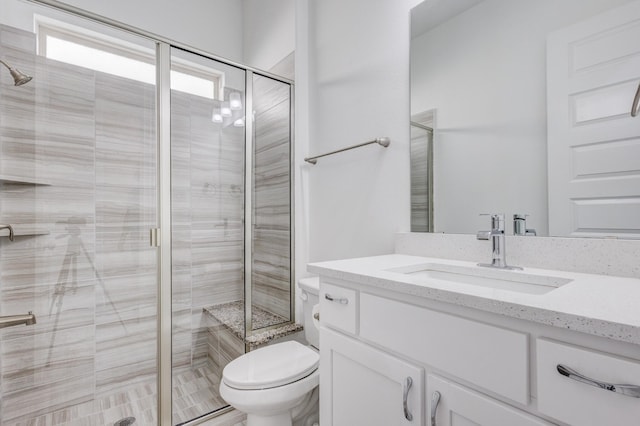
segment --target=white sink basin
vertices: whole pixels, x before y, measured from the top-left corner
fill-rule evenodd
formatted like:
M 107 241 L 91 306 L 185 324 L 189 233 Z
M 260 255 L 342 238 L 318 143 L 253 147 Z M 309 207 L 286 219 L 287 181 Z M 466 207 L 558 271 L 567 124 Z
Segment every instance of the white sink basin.
M 433 263 L 426 263 L 397 268 L 387 269 L 387 271 L 411 276 L 412 280 L 417 283 L 427 283 L 434 280 L 446 281 L 464 284 L 531 294 L 544 294 L 573 281 L 572 279 L 543 275 L 530 274 L 519 271 L 503 270 L 484 267 L 470 267 Z

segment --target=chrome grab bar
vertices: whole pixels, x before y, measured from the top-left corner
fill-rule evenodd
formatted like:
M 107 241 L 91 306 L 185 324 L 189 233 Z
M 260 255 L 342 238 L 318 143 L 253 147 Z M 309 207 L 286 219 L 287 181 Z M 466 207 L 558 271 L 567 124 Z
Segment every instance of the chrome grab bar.
M 390 139 L 387 137 L 381 137 L 374 140 L 355 145 L 345 148 L 333 151 L 328 153 L 306 158 L 305 157 L 304 161 L 314 165 L 317 163 L 317 159 L 323 157 L 331 155 L 353 149 L 372 144 L 376 143 L 386 148 L 390 145 Z
M 436 420 L 437 408 L 439 404 L 441 396 L 441 394 L 437 391 L 435 391 L 432 395 L 431 406 L 431 410 L 430 414 L 431 420 L 431 426 L 436 426 Z
M 632 117 L 636 117 L 638 115 L 640 108 L 639 109 L 640 99 L 640 85 L 639 83 L 632 105 L 631 111 L 631 115 Z
M 15 326 L 24 324 L 28 326 L 36 324 L 36 318 L 33 312 L 29 311 L 29 313 L 25 315 L 20 315 L 0 316 L 0 328 Z
M 559 374 L 577 381 L 583 383 L 609 391 L 636 398 L 640 398 L 640 386 L 625 384 L 614 384 L 596 380 L 583 375 L 561 364 L 557 364 L 557 370 Z
M 333 302 L 338 302 L 338 303 L 346 305 L 349 302 L 347 298 L 339 298 L 337 299 L 328 294 L 325 294 L 325 299 L 330 301 Z
M 406 420 L 411 421 L 413 420 L 413 416 L 411 412 L 409 411 L 408 406 L 408 395 L 410 390 L 412 386 L 412 378 L 408 376 L 405 380 L 403 392 L 403 405 L 404 415 Z

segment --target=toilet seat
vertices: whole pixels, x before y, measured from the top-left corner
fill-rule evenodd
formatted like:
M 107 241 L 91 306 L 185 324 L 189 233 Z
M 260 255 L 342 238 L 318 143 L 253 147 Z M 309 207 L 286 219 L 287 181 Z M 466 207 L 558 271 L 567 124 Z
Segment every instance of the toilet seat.
M 256 390 L 273 388 L 292 383 L 308 376 L 318 368 L 319 362 L 319 356 L 317 352 L 295 341 L 289 341 L 264 347 L 246 354 L 230 362 L 223 370 L 223 380 L 226 385 L 232 388 L 242 390 Z

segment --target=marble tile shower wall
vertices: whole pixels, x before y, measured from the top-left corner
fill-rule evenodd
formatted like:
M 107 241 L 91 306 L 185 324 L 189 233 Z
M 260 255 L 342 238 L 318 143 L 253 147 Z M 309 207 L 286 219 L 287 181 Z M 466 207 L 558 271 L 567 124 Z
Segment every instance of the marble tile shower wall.
M 171 129 L 172 134 L 173 297 L 173 368 L 197 366 L 208 361 L 208 328 L 212 325 L 208 316 L 203 313 L 203 307 L 244 299 L 244 283 L 243 279 L 244 255 L 243 209 L 244 203 L 244 128 L 222 125 L 211 122 L 212 101 L 173 91 L 171 99 L 172 105 Z
M 253 304 L 290 320 L 290 301 L 291 253 L 290 246 L 291 230 L 290 175 L 290 89 L 288 85 L 258 75 L 254 81 L 255 141 L 254 225 L 253 232 L 253 273 L 252 278 Z
M 0 49 L 7 61 L 33 75 L 35 80 L 24 86 L 14 88 L 6 73 L 2 73 L 0 84 L 0 135 L 1 149 L 0 174 L 4 179 L 35 180 L 36 184 L 3 183 L 0 188 L 0 220 L 43 235 L 18 236 L 14 242 L 0 238 L 0 314 L 7 315 L 35 311 L 37 324 L 31 327 L 13 327 L 0 330 L 0 417 L 3 426 L 18 424 L 27 419 L 62 408 L 90 401 L 132 384 L 154 382 L 156 373 L 156 252 L 148 245 L 148 229 L 155 224 L 155 90 L 152 86 L 48 60 L 35 55 L 35 41 L 32 34 L 2 26 L 0 30 Z

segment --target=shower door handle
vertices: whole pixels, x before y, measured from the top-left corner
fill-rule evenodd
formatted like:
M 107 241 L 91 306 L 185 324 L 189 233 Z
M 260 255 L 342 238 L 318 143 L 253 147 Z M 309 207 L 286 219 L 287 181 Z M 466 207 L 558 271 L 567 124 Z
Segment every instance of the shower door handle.
M 158 228 L 151 228 L 150 231 L 150 246 L 153 247 L 160 247 L 160 229 Z

